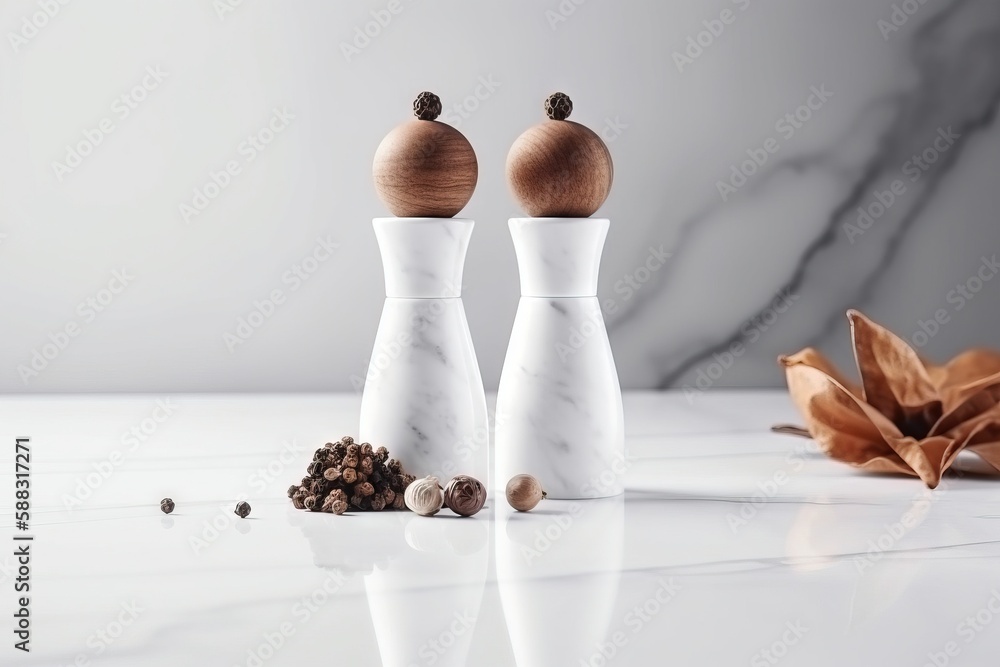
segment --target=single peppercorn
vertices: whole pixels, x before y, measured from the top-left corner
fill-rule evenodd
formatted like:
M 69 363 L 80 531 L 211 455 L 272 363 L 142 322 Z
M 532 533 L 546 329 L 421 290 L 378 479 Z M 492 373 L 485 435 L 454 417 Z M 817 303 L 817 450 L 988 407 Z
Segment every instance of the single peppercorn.
M 333 482 L 340 478 L 342 474 L 341 470 L 335 467 L 331 467 L 324 471 L 323 476 L 327 481 Z
M 160 504 L 160 508 L 163 513 L 168 514 L 172 513 L 175 507 L 175 504 L 173 500 L 169 498 L 162 499 Z
M 354 468 L 347 467 L 342 469 L 341 473 L 341 477 L 343 481 L 347 484 L 354 484 L 357 479 L 357 473 Z
M 371 507 L 373 511 L 380 511 L 384 509 L 386 505 L 384 498 L 380 495 L 374 495 L 371 499 Z
M 425 120 L 434 121 L 441 113 L 442 109 L 441 100 L 436 94 L 426 91 L 419 94 L 414 101 L 413 105 L 414 115 L 421 120 Z
M 356 458 L 358 456 L 360 448 L 356 443 L 349 443 L 346 448 L 346 457 L 352 457 Z
M 359 464 L 359 459 L 357 455 L 352 455 L 348 454 L 343 460 L 342 465 L 348 468 L 356 468 Z
M 377 461 L 383 463 L 387 460 L 388 456 L 388 451 L 386 447 L 381 446 L 376 449 L 374 454 Z
M 240 501 L 236 506 L 234 512 L 236 514 L 241 518 L 246 518 L 250 514 L 251 510 L 251 506 L 245 501 Z
M 374 488 L 372 484 L 368 482 L 360 483 L 356 488 L 357 493 L 364 497 L 370 496 L 374 494 Z
M 299 485 L 295 485 L 293 484 L 288 488 L 287 493 L 288 498 L 292 498 L 299 489 L 300 487 Z
M 374 462 L 371 456 L 365 456 L 360 462 L 359 467 L 359 471 L 366 475 L 371 475 L 374 470 Z
M 304 501 L 304 505 L 306 509 L 313 510 L 316 506 L 318 499 L 316 495 L 311 495 L 306 497 Z
M 569 96 L 561 92 L 556 92 L 551 95 L 545 100 L 544 107 L 546 113 L 549 118 L 553 120 L 565 120 L 571 115 L 573 108 L 573 104 Z
M 309 476 L 315 476 L 321 474 L 323 470 L 323 463 L 320 461 L 314 461 L 308 465 L 307 472 Z
M 305 508 L 304 500 L 305 496 L 300 494 L 296 494 L 292 499 L 293 506 L 297 509 L 301 510 Z
M 341 515 L 347 511 L 348 505 L 346 501 L 341 500 L 337 500 L 332 503 L 331 510 L 335 515 Z

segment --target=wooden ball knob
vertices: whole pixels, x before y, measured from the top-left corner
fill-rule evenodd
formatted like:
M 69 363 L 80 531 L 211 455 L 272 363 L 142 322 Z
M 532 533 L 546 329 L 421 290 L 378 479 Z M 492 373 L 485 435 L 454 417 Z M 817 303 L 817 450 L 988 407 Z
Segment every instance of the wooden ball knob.
M 557 92 L 547 100 L 545 107 L 551 119 L 526 131 L 514 142 L 507 157 L 506 176 L 512 193 L 524 211 L 531 217 L 588 217 L 598 210 L 609 195 L 613 179 L 613 164 L 610 153 L 602 139 L 589 128 L 565 119 L 572 110 L 572 103 L 567 96 Z
M 451 126 L 434 120 L 440 111 L 440 101 L 431 93 L 421 93 L 414 104 L 414 112 L 420 119 L 407 122 L 395 128 L 383 139 L 376 152 L 373 163 L 373 176 L 377 194 L 392 214 L 398 217 L 453 217 L 463 209 L 471 198 L 478 180 L 478 164 L 474 150 L 463 134 Z

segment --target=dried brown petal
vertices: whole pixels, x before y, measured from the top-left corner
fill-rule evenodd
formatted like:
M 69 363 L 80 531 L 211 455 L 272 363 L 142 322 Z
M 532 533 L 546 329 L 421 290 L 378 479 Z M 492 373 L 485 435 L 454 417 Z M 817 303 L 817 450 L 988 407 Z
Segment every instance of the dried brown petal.
M 848 383 L 825 357 L 810 348 L 779 359 L 784 368 L 791 397 L 806 421 L 807 431 L 825 452 L 833 458 L 873 472 L 894 472 L 918 476 L 929 488 L 936 488 L 944 471 L 949 468 L 965 447 L 1000 471 L 1000 429 L 989 429 L 1000 413 L 1000 354 L 976 349 L 961 354 L 943 367 L 926 364 L 905 341 L 856 311 L 849 311 L 856 360 L 863 384 L 863 390 Z

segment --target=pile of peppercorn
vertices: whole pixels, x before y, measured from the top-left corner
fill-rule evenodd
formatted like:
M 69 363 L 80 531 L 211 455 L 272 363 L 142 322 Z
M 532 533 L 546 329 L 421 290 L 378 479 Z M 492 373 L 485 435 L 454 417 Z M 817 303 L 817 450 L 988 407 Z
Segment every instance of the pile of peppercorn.
M 342 514 L 350 508 L 367 511 L 405 508 L 404 493 L 407 486 L 414 481 L 414 476 L 406 474 L 398 460 L 388 458 L 388 451 L 384 446 L 373 449 L 369 443 L 356 444 L 351 436 L 346 436 L 336 443 L 327 443 L 316 451 L 301 484 L 289 486 L 288 496 L 296 508 Z

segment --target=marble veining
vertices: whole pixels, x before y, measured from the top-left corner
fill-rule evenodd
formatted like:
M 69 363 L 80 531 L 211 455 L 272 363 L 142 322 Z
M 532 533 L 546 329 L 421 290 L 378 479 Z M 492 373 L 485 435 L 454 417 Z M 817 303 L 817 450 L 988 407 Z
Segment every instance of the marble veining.
M 743 363 L 768 364 L 777 354 L 843 337 L 843 313 L 848 307 L 868 308 L 884 275 L 891 271 L 914 225 L 920 223 L 970 144 L 993 125 L 1000 97 L 1000 6 L 990 0 L 960 0 L 942 5 L 935 15 L 928 10 L 910 40 L 901 37 L 898 43 L 907 45 L 905 74 L 886 84 L 884 94 L 859 109 L 845 137 L 820 150 L 773 161 L 731 200 L 706 206 L 684 223 L 673 244 L 674 257 L 694 253 L 707 258 L 706 233 L 717 239 L 742 223 L 740 209 L 764 201 L 777 202 L 791 187 L 828 189 L 838 194 L 818 203 L 799 223 L 816 229 L 810 241 L 797 251 L 785 277 L 767 293 L 767 303 L 735 309 L 725 318 L 733 329 L 728 333 L 706 331 L 695 322 L 673 321 L 674 332 L 654 343 L 648 336 L 662 321 L 661 312 L 673 310 L 679 299 L 676 290 L 689 288 L 691 279 L 668 266 L 653 277 L 651 285 L 608 324 L 614 346 L 625 350 L 623 373 L 632 381 L 641 373 L 645 384 L 662 388 L 692 386 L 699 370 L 738 343 L 747 347 Z M 803 298 L 758 344 L 754 329 L 745 325 L 766 314 L 773 294 L 791 293 Z M 901 180 L 907 188 L 874 222 L 859 224 L 859 207 L 867 209 L 876 201 L 875 191 L 885 192 L 894 180 Z M 940 136 L 933 163 L 915 167 L 911 158 L 933 147 Z M 761 246 L 756 252 L 768 261 L 785 259 L 769 256 Z M 650 349 L 646 354 L 631 353 L 645 345 Z M 866 140 L 866 150 L 857 149 L 860 139 Z M 780 374 L 772 368 L 773 381 L 780 381 Z

